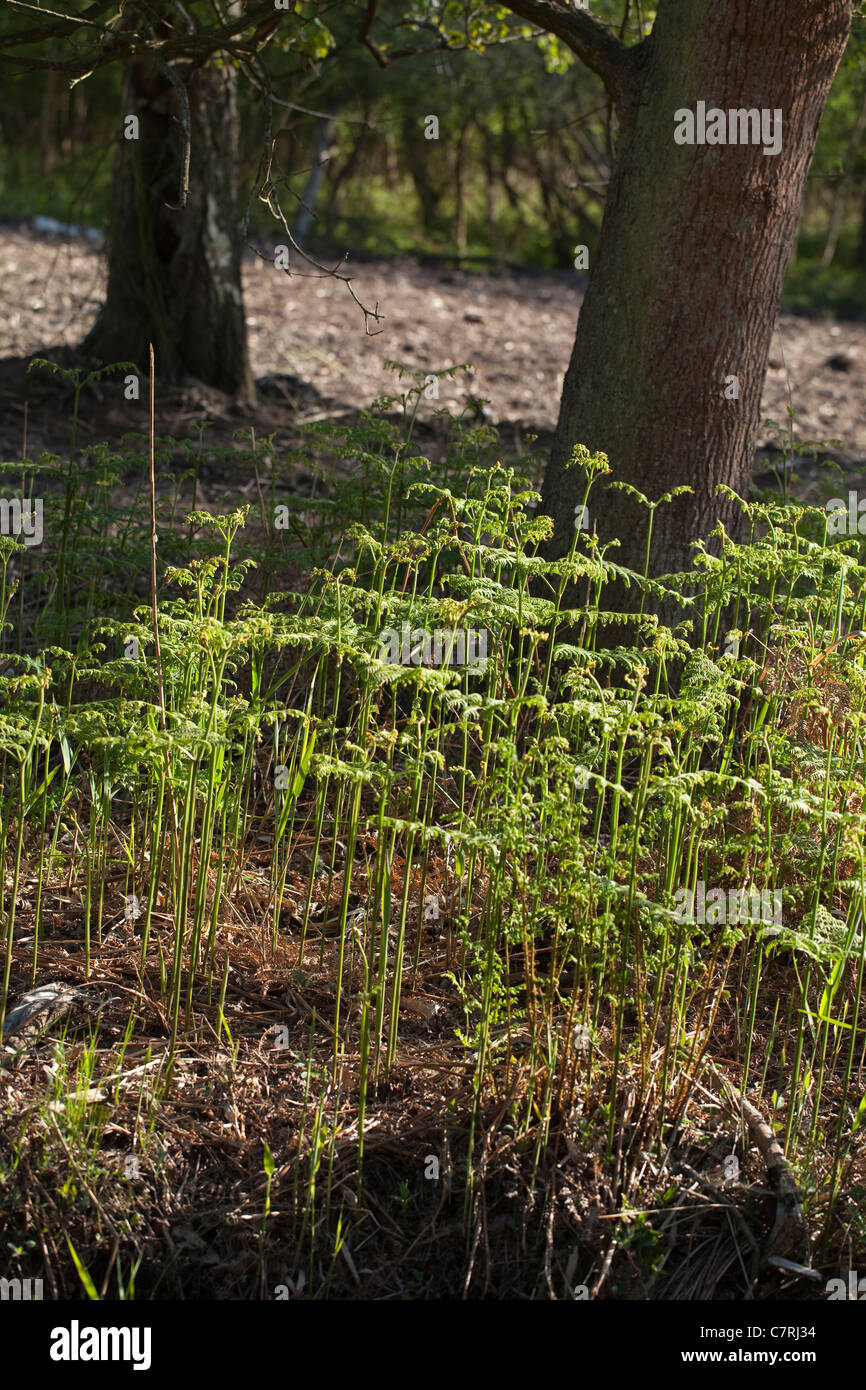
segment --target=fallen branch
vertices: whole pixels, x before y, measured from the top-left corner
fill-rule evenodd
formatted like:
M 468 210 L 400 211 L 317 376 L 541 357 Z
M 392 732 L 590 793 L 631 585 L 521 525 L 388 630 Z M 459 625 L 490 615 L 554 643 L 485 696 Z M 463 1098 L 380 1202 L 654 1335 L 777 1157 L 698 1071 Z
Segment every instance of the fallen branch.
M 792 1257 L 801 1268 L 808 1267 L 811 1257 L 811 1244 L 803 1213 L 802 1198 L 790 1166 L 773 1130 L 756 1108 L 730 1081 L 709 1064 L 721 1086 L 733 1115 L 744 1121 L 765 1162 L 770 1187 L 776 1199 L 776 1208 L 774 1224 L 762 1250 L 764 1262 L 776 1264 L 774 1257 Z

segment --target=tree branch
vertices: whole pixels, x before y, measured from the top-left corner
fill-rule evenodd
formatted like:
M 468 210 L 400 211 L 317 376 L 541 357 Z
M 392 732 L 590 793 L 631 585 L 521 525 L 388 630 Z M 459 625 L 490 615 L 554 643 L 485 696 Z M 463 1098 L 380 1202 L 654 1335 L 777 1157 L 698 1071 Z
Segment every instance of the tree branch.
M 365 45 L 373 55 L 379 65 L 383 67 L 387 66 L 387 60 L 377 45 L 370 36 L 370 30 L 374 21 L 379 0 L 367 0 L 366 13 L 357 37 L 359 42 Z
M 238 46 L 245 52 L 254 53 L 270 37 L 271 29 L 262 37 L 265 21 L 274 19 L 273 0 L 262 0 L 241 16 L 213 31 L 194 31 L 152 43 L 164 53 L 191 53 L 194 57 L 201 48 L 213 53 L 228 48 L 227 42 L 237 34 L 258 24 L 258 31 L 252 35 L 252 41 Z M 117 0 L 96 0 L 82 14 L 24 31 L 14 31 L 0 37 L 0 49 L 18 47 L 25 44 L 35 44 L 76 31 L 76 26 L 88 25 L 99 30 L 103 37 L 112 37 L 114 32 L 110 25 L 98 22 L 98 17 L 106 11 L 117 7 Z M 82 67 L 82 62 L 27 59 L 14 59 L 23 66 L 45 68 L 53 68 L 59 71 L 70 71 Z M 22 6 L 24 0 L 7 0 L 11 5 Z M 39 11 L 39 7 L 28 4 L 23 8 Z M 61 11 L 45 11 L 53 16 L 59 15 Z
M 96 0 L 88 9 L 79 15 L 59 19 L 56 23 L 44 24 L 34 29 L 13 31 L 0 38 L 0 45 L 5 48 L 31 43 L 37 43 L 74 32 L 78 26 L 93 26 L 104 32 L 106 26 L 98 22 L 98 17 L 116 6 L 116 0 Z M 16 0 L 9 0 L 10 4 L 16 5 Z M 27 5 L 27 10 L 37 8 Z
M 573 8 L 566 0 L 501 0 L 502 5 L 519 17 L 525 19 L 561 39 L 581 60 L 586 66 L 600 77 L 615 105 L 629 96 L 632 87 L 633 55 L 637 50 L 627 46 L 597 18 L 585 10 Z
M 414 46 L 388 52 L 383 51 L 370 35 L 370 30 L 376 16 L 379 0 L 366 0 L 366 13 L 356 39 L 369 49 L 379 66 L 385 68 L 395 61 L 409 57 L 422 56 L 436 52 L 458 52 L 465 51 L 465 45 L 450 45 L 437 24 L 418 20 L 412 22 L 412 28 L 431 28 L 438 36 L 438 43 L 427 47 Z M 400 27 L 392 24 L 391 28 Z

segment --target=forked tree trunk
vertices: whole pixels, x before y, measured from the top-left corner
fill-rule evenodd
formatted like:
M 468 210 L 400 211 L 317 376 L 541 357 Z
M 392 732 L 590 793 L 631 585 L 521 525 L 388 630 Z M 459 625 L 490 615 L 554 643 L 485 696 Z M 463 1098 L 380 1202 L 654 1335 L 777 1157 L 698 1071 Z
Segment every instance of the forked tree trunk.
M 184 144 L 178 120 L 182 113 L 178 93 L 168 76 L 143 56 L 131 59 L 126 72 L 124 114 L 139 117 L 139 139 L 120 138 L 114 176 L 108 248 L 108 282 L 105 303 L 84 345 L 85 351 L 104 362 L 132 360 L 146 371 L 149 341 L 154 344 L 158 374 L 162 380 L 190 376 L 238 396 L 251 398 L 254 392 L 249 363 L 241 286 L 242 218 L 238 203 L 236 71 L 231 63 L 210 63 L 192 72 L 177 72 L 187 87 L 190 111 L 191 153 L 187 204 L 179 209 Z
M 734 531 L 739 509 L 714 491 L 721 482 L 748 496 L 770 342 L 820 120 L 849 32 L 853 0 L 661 0 L 652 35 L 639 47 L 627 50 L 595 21 L 553 0 L 515 0 L 509 7 L 577 40 L 572 46 L 607 82 L 620 116 L 619 142 L 600 239 L 563 389 L 557 432 L 544 484 L 542 507 L 556 522 L 552 553 L 563 554 L 571 544 L 584 482 L 567 464 L 577 443 L 608 454 L 615 476 L 654 499 L 679 484 L 691 484 L 695 494 L 659 509 L 654 519 L 653 573 L 690 568 L 692 540 L 707 535 L 719 519 Z M 675 113 L 703 101 L 708 107 L 782 110 L 782 147 L 777 155 L 764 155 L 762 144 L 676 144 Z M 619 538 L 612 560 L 643 572 L 647 509 L 606 486 L 593 494 L 588 519 L 603 539 Z M 739 398 L 725 399 L 725 382 L 737 377 Z

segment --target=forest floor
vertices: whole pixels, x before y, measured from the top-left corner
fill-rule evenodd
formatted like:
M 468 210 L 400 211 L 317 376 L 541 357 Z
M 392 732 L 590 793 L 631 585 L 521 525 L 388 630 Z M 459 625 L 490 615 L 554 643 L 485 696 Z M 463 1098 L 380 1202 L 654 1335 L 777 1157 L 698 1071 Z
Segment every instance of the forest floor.
M 258 406 L 243 407 L 207 387 L 159 391 L 157 432 L 178 438 L 195 433 L 198 421 L 211 420 L 209 439 L 225 444 L 237 430 L 254 426 L 258 437 L 273 432 L 276 447 L 297 443 L 297 426 L 321 419 L 349 419 L 380 396 L 405 390 L 388 361 L 422 374 L 472 364 L 441 381 L 439 399 L 421 401 L 420 419 L 444 407 L 458 414 L 479 398 L 488 403 L 483 417 L 498 427 L 505 456 L 521 453 L 526 434 L 536 434 L 542 452 L 552 436 L 582 296 L 581 276 L 565 272 L 504 271 L 493 275 L 419 265 L 409 260 L 347 262 L 339 273 L 353 276 L 352 288 L 362 304 L 384 316 L 368 322 L 345 284 L 311 269 L 283 276 L 251 252 L 244 264 L 244 291 L 254 377 L 267 380 Z M 36 233 L 25 224 L 0 226 L 0 263 L 7 292 L 0 346 L 0 448 L 4 459 L 19 458 L 26 420 L 28 453 L 61 452 L 68 446 L 69 412 L 57 407 L 62 384 L 42 373 L 25 377 L 27 358 L 76 345 L 94 320 L 105 286 L 105 261 L 100 245 L 91 240 Z M 866 323 L 839 323 L 780 314 L 772 345 L 761 413 L 785 428 L 793 410 L 795 439 L 821 441 L 847 471 L 866 468 Z M 105 381 L 82 399 L 82 440 L 117 442 L 126 431 L 144 431 L 146 404 L 124 401 L 120 377 Z M 807 489 L 816 473 L 807 466 L 797 469 Z M 758 446 L 773 448 L 772 432 L 764 429 Z
M 32 1260 L 53 1298 L 77 1297 L 79 1278 L 63 1247 L 65 1236 L 108 1298 L 129 1278 L 130 1249 L 145 1258 L 136 1290 L 143 1298 L 336 1297 L 567 1297 L 578 1287 L 595 1299 L 822 1298 L 820 1282 L 839 1267 L 840 1228 L 854 1270 L 863 1226 L 851 1216 L 866 1190 L 866 1161 L 860 1148 L 845 1169 L 831 1263 L 757 1274 L 757 1232 L 769 1229 L 775 1209 L 762 1158 L 714 1071 L 703 1071 L 659 1170 L 646 1168 L 650 1114 L 630 1073 L 622 1088 L 621 1136 L 612 1169 L 598 1160 L 608 1144 L 603 1069 L 592 1076 L 592 1124 L 564 1103 L 556 1121 L 564 1134 L 543 1158 L 520 1150 L 512 1124 L 513 1092 L 502 1092 L 483 1114 L 481 1184 L 472 1200 L 473 1243 L 467 1259 L 465 1191 L 452 1199 L 452 1178 L 462 1170 L 447 1142 L 452 1118 L 474 1114 L 473 1073 L 462 1037 L 448 859 L 432 850 L 412 893 L 442 895 L 443 917 L 413 919 L 405 957 L 415 963 L 396 1029 L 397 1064 L 365 1093 L 364 1208 L 358 1208 L 358 1095 L 354 1054 L 336 1082 L 329 1070 L 335 981 L 343 971 L 338 913 L 368 895 L 372 838 L 347 858 L 350 896 L 319 866 L 318 843 L 303 830 L 296 843 L 272 946 L 265 925 L 273 906 L 270 846 L 257 841 L 245 858 L 219 933 L 226 974 L 209 980 L 200 1036 L 186 1039 L 171 1065 L 172 1087 L 148 1114 L 148 1151 L 137 1149 L 143 1095 L 159 1096 L 170 1024 L 162 1008 L 169 899 L 155 896 L 153 939 L 143 941 L 126 910 L 127 866 L 103 860 L 107 930 L 100 891 L 91 977 L 83 979 L 82 940 L 90 941 L 92 879 L 72 878 L 79 837 L 59 840 L 70 873 L 40 894 L 41 832 L 28 825 L 14 936 L 13 998 L 34 983 L 37 939 L 39 978 L 93 1026 L 104 1088 L 90 1084 L 96 1044 L 75 1042 L 60 1070 L 49 1038 L 15 1040 L 1 1058 L 3 1105 L 15 1121 L 15 1180 L 26 1194 L 12 1229 L 2 1225 L 13 1198 L 0 1192 L 0 1236 L 27 1275 Z M 363 304 L 384 314 L 378 333 L 366 334 L 363 310 L 336 280 L 301 274 L 282 280 L 251 254 L 243 271 L 253 373 L 262 384 L 260 404 L 246 407 L 200 385 L 157 390 L 157 433 L 182 439 L 210 420 L 209 440 L 225 448 L 238 431 L 273 437 L 277 450 L 298 445 L 304 424 L 352 419 L 378 397 L 405 391 L 388 361 L 422 374 L 473 363 L 441 382 L 439 400 L 421 402 L 418 445 L 434 459 L 442 441 L 435 410 L 466 411 L 498 427 L 504 461 L 523 453 L 528 434 L 544 452 L 553 430 L 582 294 L 579 277 L 565 273 L 477 274 L 387 260 L 359 263 L 353 289 Z M 72 392 L 59 377 L 25 371 L 31 356 L 63 359 L 92 323 L 104 289 L 104 260 L 98 245 L 0 226 L 0 260 L 7 291 L 0 352 L 0 463 L 69 451 Z M 830 451 L 854 478 L 866 471 L 866 325 L 779 316 L 762 412 L 782 425 L 793 409 L 795 438 L 842 441 Z M 147 403 L 125 401 L 120 377 L 111 377 L 82 396 L 79 443 L 119 442 L 125 432 L 147 432 Z M 795 964 L 773 960 L 749 1020 L 754 1058 L 766 1074 L 779 1048 L 779 1001 L 794 1001 Z M 726 1068 L 739 1047 L 738 997 L 712 961 L 705 997 L 713 997 L 712 1061 Z M 255 481 L 218 456 L 204 459 L 197 504 L 212 509 L 220 491 L 251 497 Z M 330 1270 L 303 1254 L 330 1211 L 353 1221 L 351 1249 L 339 1225 Z M 288 1162 L 305 1130 L 309 1094 L 318 1100 L 308 1178 Z M 831 1069 L 818 1091 L 828 1113 L 845 1114 L 847 1091 Z M 823 1196 L 834 1135 L 829 1127 L 812 1167 Z M 391 866 L 394 903 L 416 866 L 396 855 Z M 649 1212 L 667 1202 L 658 1231 L 647 1228 L 642 1199 L 650 1193 Z M 633 1193 L 637 1204 L 615 1239 L 608 1234 Z M 441 1152 L 443 1183 L 435 1188 L 426 1165 Z M 91 825 L 84 793 L 68 814 Z M 139 1012 L 134 1037 L 126 1035 L 131 999 Z M 818 471 L 798 467 L 805 493 Z M 579 1239 L 552 1237 L 554 1219 Z M 107 1143 L 87 1107 L 100 1106 Z M 651 1043 L 653 1067 L 668 1054 Z M 102 1169 L 111 1145 L 111 1186 Z M 515 1084 L 526 1085 L 522 1052 Z M 69 1096 L 78 1109 L 65 1129 Z M 623 1013 L 627 1030 L 644 1017 Z M 479 921 L 481 898 L 466 909 Z M 614 1033 L 605 1014 L 605 1048 Z

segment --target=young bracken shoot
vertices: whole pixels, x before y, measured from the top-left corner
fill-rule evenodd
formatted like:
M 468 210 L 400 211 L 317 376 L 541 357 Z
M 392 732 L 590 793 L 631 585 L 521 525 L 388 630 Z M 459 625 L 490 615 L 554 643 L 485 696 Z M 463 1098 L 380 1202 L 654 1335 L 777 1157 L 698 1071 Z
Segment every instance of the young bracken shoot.
M 626 616 L 606 608 L 606 589 L 625 577 L 587 525 L 605 458 L 581 455 L 588 482 L 569 557 L 545 559 L 532 456 L 517 471 L 497 463 L 495 433 L 451 418 L 438 477 L 412 444 L 416 382 L 395 425 L 380 402 L 354 425 L 311 429 L 309 447 L 352 465 L 311 499 L 289 494 L 273 442 L 238 440 L 231 465 L 259 470 L 261 510 L 181 513 L 178 483 L 163 471 L 174 442 L 153 440 L 158 572 L 149 592 L 150 498 L 121 492 L 120 475 L 150 462 L 135 440 L 121 457 L 98 445 L 6 469 L 46 492 L 54 519 L 38 548 L 2 540 L 0 763 L 2 1021 L 23 991 L 53 979 L 75 988 L 65 1016 L 7 1030 L 3 1063 L 15 1091 L 0 1155 L 0 1204 L 22 1276 L 38 1266 L 25 1232 L 61 1222 L 72 1261 L 53 1260 L 64 1294 L 289 1296 L 330 1291 L 551 1293 L 636 1291 L 642 1297 L 742 1296 L 767 1273 L 759 1228 L 747 1238 L 739 1211 L 766 1174 L 744 1111 L 730 1105 L 729 1081 L 777 1136 L 803 1199 L 803 1219 L 781 1256 L 807 1267 L 861 1239 L 864 922 L 864 642 L 843 639 L 866 628 L 866 575 L 857 538 L 830 534 L 827 513 L 769 497 L 739 501 L 751 533 L 742 546 L 720 533 L 717 557 L 699 547 L 691 575 L 665 579 L 691 621 L 672 633 L 643 605 L 628 643 L 612 645 Z M 167 1261 L 160 1233 L 164 1213 L 180 1201 L 208 1231 L 218 1268 L 196 1234 Z M 718 1163 L 718 1200 L 708 1212 L 681 1190 L 709 1154 Z M 448 1229 L 431 1267 L 424 1232 Z M 653 516 L 666 499 L 646 499 L 648 575 Z M 586 1224 L 587 1204 L 618 1219 Z M 714 1273 L 693 1254 L 714 1248 Z M 648 598 L 659 585 L 631 573 Z

